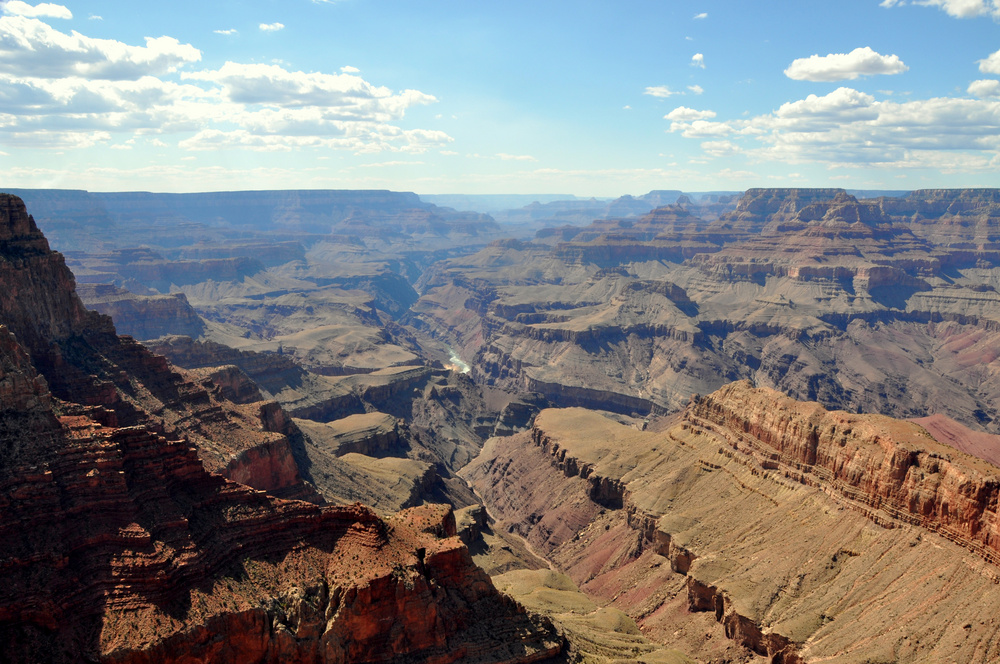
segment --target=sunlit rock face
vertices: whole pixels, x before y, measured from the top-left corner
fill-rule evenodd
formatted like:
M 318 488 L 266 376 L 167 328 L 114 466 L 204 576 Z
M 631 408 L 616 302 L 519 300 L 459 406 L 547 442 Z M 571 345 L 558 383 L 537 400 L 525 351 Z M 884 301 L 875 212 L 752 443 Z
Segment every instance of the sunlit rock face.
M 675 417 L 653 421 L 652 429 L 579 408 L 543 410 L 530 432 L 492 440 L 479 458 L 462 471 L 481 494 L 499 524 L 520 534 L 591 596 L 632 616 L 646 635 L 705 661 L 732 661 L 756 655 L 782 662 L 935 661 L 952 659 L 986 663 L 1000 656 L 994 641 L 996 608 L 1000 603 L 996 505 L 1000 469 L 938 441 L 919 425 L 882 416 L 833 411 L 740 381 L 694 399 Z
M 118 337 L 108 317 L 86 310 L 74 292 L 74 280 L 59 254 L 51 252 L 18 198 L 0 198 L 0 398 L 0 572 L 0 638 L 5 662 L 324 662 L 445 661 L 532 662 L 560 653 L 564 644 L 550 626 L 499 594 L 456 536 L 454 517 L 448 507 L 422 507 L 384 519 L 362 505 L 330 506 L 277 498 L 274 494 L 321 500 L 301 479 L 287 447 L 295 425 L 277 403 L 264 401 L 230 372 L 218 386 L 209 377 L 181 372 L 128 337 Z

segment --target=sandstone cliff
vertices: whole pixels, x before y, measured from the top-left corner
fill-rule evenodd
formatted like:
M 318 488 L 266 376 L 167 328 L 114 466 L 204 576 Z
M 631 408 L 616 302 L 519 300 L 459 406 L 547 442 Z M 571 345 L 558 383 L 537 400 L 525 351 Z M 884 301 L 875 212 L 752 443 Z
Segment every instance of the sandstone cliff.
M 741 382 L 694 400 L 681 415 L 644 430 L 640 422 L 628 427 L 582 409 L 543 410 L 531 434 L 493 440 L 463 473 L 480 492 L 499 526 L 515 530 L 569 574 L 587 593 L 633 616 L 646 634 L 705 659 L 738 658 L 737 645 L 776 661 L 858 662 L 863 660 L 988 662 L 996 657 L 994 610 L 1000 603 L 996 543 L 997 468 L 937 441 L 918 425 L 879 416 L 834 412 Z

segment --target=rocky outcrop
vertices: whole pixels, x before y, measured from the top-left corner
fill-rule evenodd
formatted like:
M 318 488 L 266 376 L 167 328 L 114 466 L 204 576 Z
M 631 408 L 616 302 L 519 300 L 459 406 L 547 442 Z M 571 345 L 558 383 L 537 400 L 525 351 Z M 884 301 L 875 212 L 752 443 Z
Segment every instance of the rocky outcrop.
M 113 330 L 109 319 L 88 313 L 74 293 L 75 281 L 62 256 L 50 250 L 48 243 L 19 199 L 8 195 L 0 195 L 0 282 L 6 286 L 0 298 L 0 319 L 37 360 L 48 354 L 50 341 L 66 339 L 87 329 L 96 329 L 105 334 Z M 55 358 L 48 358 L 50 362 L 56 362 Z
M 138 295 L 109 284 L 82 284 L 77 287 L 77 293 L 88 308 L 111 317 L 118 332 L 132 336 L 140 340 L 154 339 L 168 335 L 202 336 L 206 329 L 205 323 L 191 306 L 182 292 L 165 295 Z
M 897 522 L 912 523 L 951 539 L 995 564 L 1000 564 L 1000 527 L 994 506 L 1000 503 L 1000 469 L 937 442 L 920 426 L 875 415 L 862 416 L 827 411 L 817 404 L 804 405 L 771 390 L 753 388 L 749 383 L 740 381 L 707 397 L 695 399 L 685 415 L 688 419 L 725 438 L 734 449 L 755 458 L 762 468 L 776 470 L 801 482 L 830 487 L 876 521 L 888 525 Z
M 191 373 L 196 376 L 203 376 L 206 387 L 211 386 L 218 389 L 224 398 L 234 403 L 243 404 L 252 403 L 265 400 L 257 384 L 237 366 L 229 364 L 209 369 L 200 369 L 192 370 Z
M 199 283 L 210 280 L 215 281 L 238 281 L 262 271 L 265 266 L 254 258 L 243 257 L 212 259 L 170 261 L 162 260 L 129 263 L 119 266 L 116 271 L 123 279 L 136 281 L 164 293 L 170 292 L 171 286 L 180 286 Z
M 83 416 L 64 416 L 62 454 L 27 474 L 22 470 L 3 485 L 4 590 L 0 594 L 0 623 L 7 661 L 78 661 L 81 657 L 110 662 L 186 661 L 187 657 L 222 662 L 308 661 L 313 662 L 382 661 L 398 657 L 422 661 L 463 653 L 472 661 L 528 662 L 557 653 L 560 641 L 532 622 L 512 603 L 505 604 L 456 538 L 436 541 L 420 534 L 428 529 L 403 517 L 387 525 L 363 507 L 319 508 L 300 502 L 283 502 L 204 472 L 193 449 L 182 441 L 166 441 L 139 428 L 109 429 Z
M 226 365 L 238 367 L 267 397 L 277 400 L 291 416 L 320 421 L 327 421 L 364 411 L 364 407 L 356 394 L 349 387 L 329 378 L 310 373 L 289 357 L 276 353 L 263 353 L 239 350 L 211 341 L 199 342 L 186 337 L 172 336 L 147 344 L 153 352 L 164 355 L 175 365 L 190 369 L 208 369 L 219 370 Z M 229 384 L 230 380 L 222 376 L 222 385 Z
M 198 260 L 249 257 L 259 261 L 266 267 L 272 267 L 295 261 L 305 261 L 305 249 L 299 241 L 268 241 L 266 242 L 237 242 L 224 246 L 204 243 L 182 247 L 176 251 L 176 258 L 184 260 Z

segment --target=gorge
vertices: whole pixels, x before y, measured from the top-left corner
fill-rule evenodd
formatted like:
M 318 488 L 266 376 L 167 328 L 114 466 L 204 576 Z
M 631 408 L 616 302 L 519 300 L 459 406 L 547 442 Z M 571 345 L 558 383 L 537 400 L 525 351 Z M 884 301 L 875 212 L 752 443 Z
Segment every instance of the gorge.
M 988 662 L 1000 657 L 999 418 L 1000 192 L 992 189 L 919 191 L 870 198 L 836 189 L 752 189 L 740 195 L 701 196 L 666 190 L 603 204 L 535 205 L 491 217 L 432 205 L 409 193 L 328 191 L 166 195 L 24 190 L 0 199 L 0 395 L 0 561 L 6 584 L 0 602 L 1 661 L 202 662 Z

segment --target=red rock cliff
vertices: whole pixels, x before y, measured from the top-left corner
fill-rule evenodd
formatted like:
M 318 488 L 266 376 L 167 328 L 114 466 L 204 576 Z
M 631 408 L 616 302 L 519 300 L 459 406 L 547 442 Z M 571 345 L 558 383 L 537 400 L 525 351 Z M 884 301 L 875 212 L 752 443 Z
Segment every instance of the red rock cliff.
M 74 292 L 72 276 L 14 197 L 0 196 L 0 545 L 0 659 L 11 663 L 100 661 L 105 662 L 536 662 L 558 653 L 563 645 L 550 627 L 498 594 L 455 536 L 451 512 L 417 511 L 385 522 L 364 506 L 328 507 L 280 499 L 206 471 L 205 464 L 224 465 L 227 451 L 261 449 L 257 442 L 282 440 L 288 417 L 274 404 L 232 404 L 174 370 L 129 338 L 117 337 L 108 318 L 85 311 Z
M 841 411 L 826 411 L 821 405 L 797 402 L 773 390 L 752 387 L 746 380 L 728 385 L 709 396 L 694 399 L 685 416 L 727 439 L 733 447 L 755 456 L 763 467 L 778 470 L 807 484 L 821 484 L 841 494 L 874 519 L 888 526 L 895 519 L 923 526 L 964 545 L 995 564 L 1000 564 L 1000 524 L 996 515 L 1000 499 L 1000 468 L 936 442 L 921 426 L 877 415 L 856 415 Z

